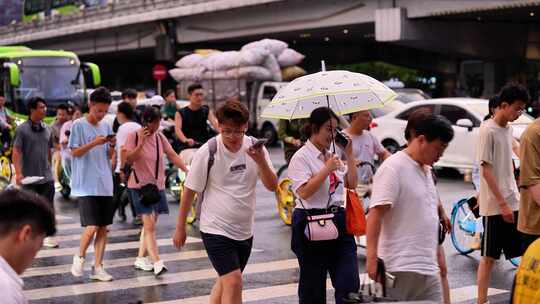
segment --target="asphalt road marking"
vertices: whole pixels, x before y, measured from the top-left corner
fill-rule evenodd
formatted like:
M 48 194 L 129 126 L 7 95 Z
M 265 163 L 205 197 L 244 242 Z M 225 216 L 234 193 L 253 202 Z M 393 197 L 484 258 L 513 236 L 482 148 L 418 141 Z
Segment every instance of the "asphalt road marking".
M 62 224 L 57 224 L 56 227 L 57 231 L 66 230 L 70 230 L 80 228 L 78 229 L 82 229 L 83 228 L 80 223 L 64 223 Z
M 52 275 L 55 274 L 69 273 L 72 263 L 67 264 L 57 265 L 52 266 L 36 267 L 28 268 L 21 277 L 26 278 L 36 276 Z M 192 250 L 190 251 L 184 251 L 162 254 L 160 254 L 160 258 L 165 262 L 174 262 L 195 259 L 207 257 L 207 254 L 205 250 Z M 106 270 L 113 268 L 133 265 L 136 256 L 131 256 L 133 257 L 114 259 L 106 259 L 104 263 Z M 85 265 L 85 270 L 90 270 L 91 264 L 90 262 Z M 258 249 L 253 249 L 251 253 L 258 253 L 263 251 Z
M 29 300 L 50 299 L 61 297 L 74 296 L 120 290 L 134 288 L 143 288 L 153 286 L 171 284 L 216 278 L 217 274 L 213 268 L 206 269 L 173 273 L 168 272 L 156 279 L 154 276 L 145 276 L 108 282 L 101 282 L 66 285 L 48 288 L 35 289 L 23 291 Z M 264 273 L 298 268 L 297 258 L 284 260 L 252 264 L 248 264 L 244 272 L 246 274 Z
M 53 257 L 71 255 L 78 253 L 79 249 L 79 245 L 75 247 L 69 247 L 49 249 L 43 249 L 39 251 L 36 257 L 37 258 Z M 131 242 L 123 242 L 117 243 L 107 244 L 106 248 L 106 252 L 117 250 L 130 249 L 135 249 L 139 248 L 139 241 L 133 241 Z M 166 246 L 173 245 L 172 238 L 165 238 L 163 239 L 157 239 L 157 246 Z M 203 241 L 199 238 L 187 237 L 186 244 L 193 243 L 200 243 Z M 94 247 L 92 246 L 88 248 L 87 253 L 91 253 L 94 252 Z
M 57 220 L 67 220 L 72 219 L 72 217 L 59 214 L 56 214 L 55 217 Z
M 453 303 L 457 303 L 472 300 L 477 298 L 477 285 L 472 285 L 463 287 L 451 289 L 451 300 Z M 510 292 L 507 290 L 497 289 L 493 288 L 488 288 L 488 296 L 492 296 Z
M 107 236 L 110 240 L 111 237 L 121 237 L 126 236 L 139 235 L 141 230 L 140 228 L 134 228 L 136 229 L 118 230 L 113 230 L 108 232 Z M 79 232 L 78 234 L 62 235 L 58 236 L 54 236 L 54 238 L 57 242 L 61 242 L 70 241 L 80 240 L 81 235 Z
M 25 278 L 34 276 L 58 274 L 65 273 L 69 273 L 72 263 L 67 264 L 43 267 L 36 267 L 30 268 L 25 271 L 21 277 Z M 207 257 L 206 250 L 194 250 L 192 251 L 184 251 L 164 254 L 160 254 L 160 257 L 164 262 L 179 261 L 194 259 L 205 257 Z M 127 258 L 113 259 L 109 260 L 107 259 L 104 261 L 104 265 L 107 270 L 117 267 L 129 266 L 133 264 L 135 260 L 135 256 Z M 85 270 L 89 270 L 92 263 L 87 263 Z
M 298 287 L 298 283 L 292 283 L 288 284 L 276 285 L 272 286 L 242 290 L 242 299 L 243 303 L 248 302 L 268 300 L 277 298 L 295 296 L 297 295 Z M 477 298 L 477 285 L 473 285 L 464 287 L 451 289 L 451 299 L 452 303 L 458 303 L 472 300 Z M 150 304 L 205 304 L 209 302 L 209 295 L 166 301 L 154 302 Z M 488 292 L 488 296 L 492 296 L 509 292 L 510 291 L 492 288 L 489 288 Z M 332 290 L 331 280 L 329 278 L 326 283 L 327 290 Z M 359 275 L 365 278 L 366 274 L 364 273 Z

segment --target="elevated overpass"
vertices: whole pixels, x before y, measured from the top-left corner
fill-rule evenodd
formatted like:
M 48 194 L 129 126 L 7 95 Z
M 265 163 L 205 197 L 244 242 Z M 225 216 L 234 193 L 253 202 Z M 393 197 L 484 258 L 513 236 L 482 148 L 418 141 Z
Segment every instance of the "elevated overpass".
M 126 73 L 128 78 L 133 75 L 129 70 L 137 67 L 148 69 L 157 61 L 171 62 L 184 52 L 199 48 L 235 49 L 251 40 L 270 37 L 284 40 L 307 55 L 305 66 L 310 70 L 316 69 L 321 58 L 330 63 L 350 63 L 371 60 L 380 60 L 432 72 L 456 80 L 468 66 L 479 69 L 484 76 L 486 94 L 490 94 L 511 75 L 518 73 L 525 61 L 540 59 L 540 1 L 515 0 L 310 0 L 112 0 L 109 6 L 87 10 L 68 16 L 55 16 L 41 22 L 11 25 L 0 29 L 0 45 L 22 44 L 37 48 L 73 50 L 86 59 L 94 60 L 104 66 L 105 82 L 114 85 L 105 73 Z M 479 68 L 474 62 L 483 62 Z

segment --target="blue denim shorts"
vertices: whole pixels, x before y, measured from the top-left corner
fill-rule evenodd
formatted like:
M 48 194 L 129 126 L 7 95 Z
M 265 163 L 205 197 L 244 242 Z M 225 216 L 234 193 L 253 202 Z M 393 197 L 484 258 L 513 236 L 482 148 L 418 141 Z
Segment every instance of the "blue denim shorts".
M 140 197 L 137 189 L 128 189 L 129 196 L 134 207 L 137 215 L 148 214 L 153 214 L 151 213 L 160 214 L 169 214 L 169 210 L 166 197 L 165 191 L 161 189 L 160 194 L 161 198 L 159 202 L 151 206 L 147 206 L 143 205 L 140 201 Z

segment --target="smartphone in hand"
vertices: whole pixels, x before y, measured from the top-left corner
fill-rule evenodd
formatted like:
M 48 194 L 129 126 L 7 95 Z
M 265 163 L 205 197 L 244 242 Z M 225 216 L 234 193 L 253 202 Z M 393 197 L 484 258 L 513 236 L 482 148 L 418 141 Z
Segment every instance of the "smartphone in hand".
M 340 146 L 341 148 L 345 148 L 348 145 L 349 141 L 348 139 L 342 131 L 338 130 L 337 130 L 336 134 L 335 139 L 336 144 Z
M 258 139 L 251 147 L 251 148 L 256 149 L 258 149 L 262 147 L 268 140 L 265 138 L 261 139 Z

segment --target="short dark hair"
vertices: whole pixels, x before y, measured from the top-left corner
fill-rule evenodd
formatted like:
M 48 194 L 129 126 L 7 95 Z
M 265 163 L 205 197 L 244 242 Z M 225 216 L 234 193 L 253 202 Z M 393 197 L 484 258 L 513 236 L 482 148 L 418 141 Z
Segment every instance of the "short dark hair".
M 156 107 L 152 106 L 148 105 L 150 106 L 145 106 L 145 107 L 142 114 L 142 122 L 145 124 L 155 122 L 156 120 L 160 120 L 162 116 L 160 110 Z
M 78 111 L 82 111 L 80 106 L 76 105 L 69 105 L 68 113 L 71 115 L 73 115 L 78 109 Z
M 500 95 L 499 93 L 500 103 L 505 102 L 510 105 L 519 100 L 524 101 L 522 102 L 528 103 L 530 99 L 529 93 L 525 87 L 519 84 L 513 83 L 507 83 L 501 90 Z
M 500 106 L 500 99 L 498 95 L 495 95 L 491 97 L 488 102 L 488 114 L 484 117 L 484 121 L 491 118 L 494 114 L 494 110 L 498 107 Z
M 216 115 L 218 121 L 221 125 L 227 121 L 231 121 L 234 125 L 242 125 L 246 124 L 249 120 L 249 111 L 245 105 L 238 101 L 227 101 L 217 110 Z
M 45 104 L 46 106 L 46 102 L 44 98 L 37 96 L 30 98 L 27 105 L 28 111 L 31 112 L 31 110 L 35 110 L 38 108 L 38 104 L 41 103 Z
M 122 92 L 121 97 L 123 99 L 128 98 L 133 99 L 137 98 L 137 91 L 134 89 L 128 88 Z
M 57 111 L 60 110 L 66 110 L 64 111 L 69 112 L 70 107 L 66 104 L 62 104 L 58 105 L 56 109 Z
M 4 236 L 11 232 L 21 228 L 25 224 L 31 225 L 35 233 L 45 233 L 46 236 L 54 235 L 56 232 L 54 211 L 44 198 L 32 192 L 16 189 L 9 189 L 4 191 L 0 192 L 0 236 Z
M 111 95 L 108 89 L 104 87 L 97 87 L 90 95 L 90 101 L 93 103 L 99 103 L 108 104 L 110 105 L 112 101 Z
M 303 126 L 303 132 L 308 139 L 313 133 L 318 133 L 321 127 L 327 122 L 333 118 L 339 122 L 339 118 L 330 108 L 326 107 L 320 107 L 313 110 L 310 115 L 308 122 Z
M 198 83 L 194 83 L 194 84 L 189 85 L 187 89 L 188 94 L 191 95 L 193 91 L 197 90 L 198 89 L 203 89 L 203 86 L 202 85 Z
M 429 142 L 439 139 L 445 143 L 449 143 L 453 139 L 454 133 L 451 123 L 443 116 L 433 114 L 429 111 L 425 109 L 420 109 L 410 114 L 407 125 L 405 129 L 405 137 L 408 141 L 423 134 Z
M 168 89 L 168 91 L 167 89 L 163 95 L 164 99 L 165 98 L 174 93 L 175 95 L 176 91 L 173 89 Z
M 128 103 L 126 102 L 122 102 L 118 105 L 117 112 L 118 113 L 122 113 L 127 119 L 132 120 L 134 115 L 134 110 L 132 106 Z

